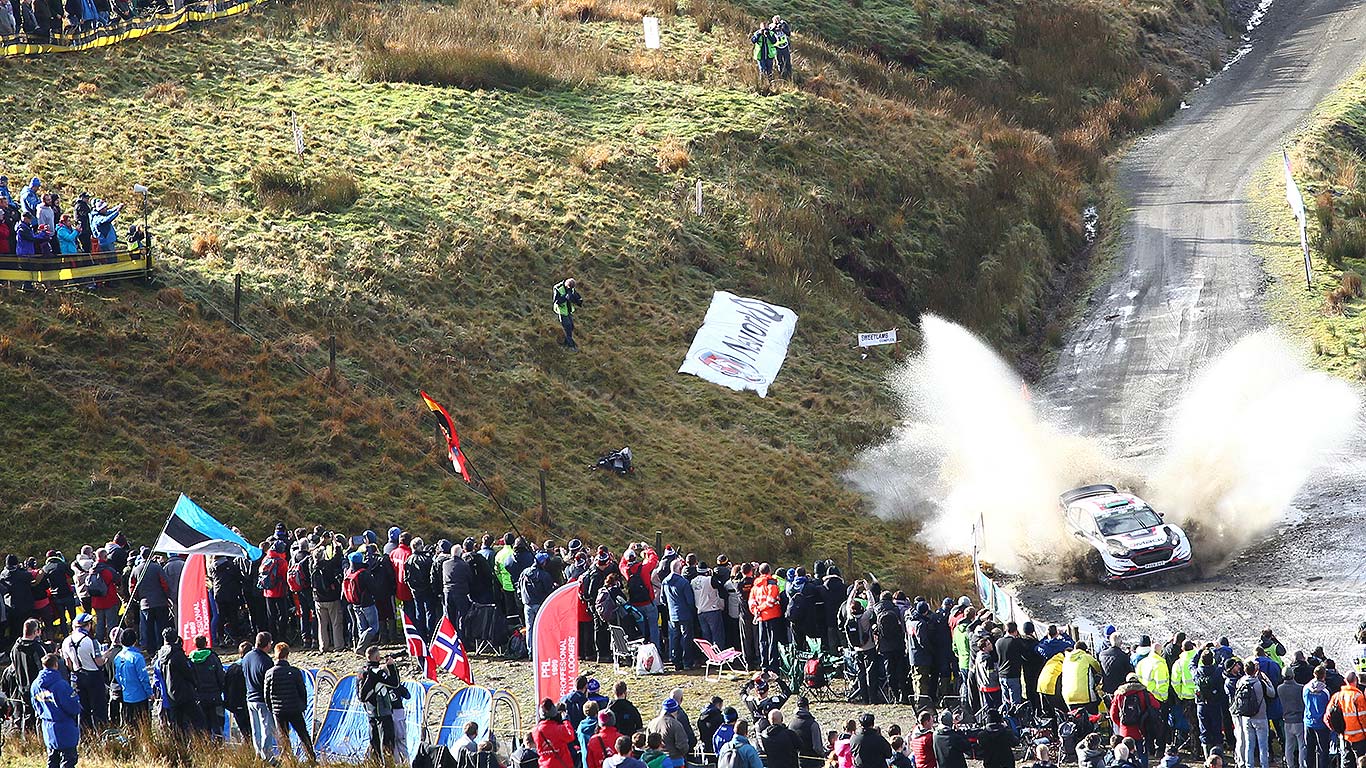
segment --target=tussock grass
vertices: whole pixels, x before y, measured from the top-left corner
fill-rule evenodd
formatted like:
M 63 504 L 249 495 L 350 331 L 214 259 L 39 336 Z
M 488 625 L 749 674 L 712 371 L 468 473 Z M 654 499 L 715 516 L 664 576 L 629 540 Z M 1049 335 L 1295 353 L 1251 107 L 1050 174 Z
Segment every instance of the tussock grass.
M 354 178 L 347 172 L 321 173 L 315 177 L 304 174 L 257 166 L 251 173 L 251 184 L 262 203 L 273 208 L 296 211 L 301 213 L 318 212 L 339 212 L 351 206 L 359 196 L 359 186 Z M 203 250 L 205 254 L 221 252 L 221 244 L 214 235 L 204 236 L 200 235 L 191 250 Z

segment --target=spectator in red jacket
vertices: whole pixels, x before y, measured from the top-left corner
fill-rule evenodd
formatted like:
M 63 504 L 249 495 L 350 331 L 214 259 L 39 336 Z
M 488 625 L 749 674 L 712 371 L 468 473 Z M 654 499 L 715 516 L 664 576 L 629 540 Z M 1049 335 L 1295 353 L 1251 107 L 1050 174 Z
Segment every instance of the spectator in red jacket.
M 587 740 L 585 761 L 587 768 L 603 768 L 603 764 L 606 759 L 616 754 L 615 746 L 621 734 L 616 727 L 614 714 L 608 710 L 603 710 L 598 715 L 599 726 L 597 732 Z
M 1133 738 L 1141 750 L 1147 749 L 1146 754 L 1153 755 L 1153 740 L 1160 734 L 1154 733 L 1145 741 L 1145 733 L 1150 723 L 1160 724 L 1161 704 L 1154 695 L 1144 687 L 1136 673 L 1131 673 L 1126 677 L 1126 682 L 1117 689 L 1110 705 L 1110 717 L 1116 731 L 1120 736 Z
M 533 745 L 538 754 L 538 768 L 574 768 L 578 764 L 576 738 L 553 701 L 546 698 L 541 705 L 540 721 L 531 733 Z
M 277 540 L 272 543 L 269 551 L 259 566 L 257 587 L 261 589 L 265 601 L 268 629 L 274 638 L 286 637 L 289 629 L 290 606 L 287 581 L 288 565 L 286 556 L 287 544 L 282 540 Z
M 646 542 L 638 542 L 630 545 L 621 558 L 620 569 L 624 578 L 627 598 L 631 605 L 641 612 L 650 641 L 658 649 L 662 648 L 660 635 L 659 616 L 651 576 L 659 562 L 659 555 Z
M 929 709 L 920 714 L 919 724 L 910 737 L 910 752 L 916 768 L 937 768 L 937 762 L 933 746 L 934 734 L 934 715 Z
M 408 559 L 412 554 L 412 534 L 404 531 L 399 537 L 397 545 L 389 552 L 388 557 L 396 574 L 396 599 L 400 601 L 405 615 L 416 624 L 414 613 L 413 596 L 412 590 L 408 584 L 405 566 Z

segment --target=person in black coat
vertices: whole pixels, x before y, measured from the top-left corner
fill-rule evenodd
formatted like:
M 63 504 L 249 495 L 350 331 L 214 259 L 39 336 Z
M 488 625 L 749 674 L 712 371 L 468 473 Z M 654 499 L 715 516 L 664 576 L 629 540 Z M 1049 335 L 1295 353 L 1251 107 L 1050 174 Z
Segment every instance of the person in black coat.
M 875 726 L 874 715 L 870 713 L 864 713 L 859 716 L 859 729 L 850 740 L 851 754 L 854 768 L 885 768 L 893 755 L 889 743 Z
M 765 756 L 764 763 L 766 768 L 799 768 L 801 746 L 798 736 L 785 725 L 782 710 L 774 709 L 768 713 L 768 726 L 758 733 L 759 742 Z M 874 766 L 870 764 L 864 768 L 885 768 L 885 761 Z
M 0 573 L 0 588 L 3 592 L 6 610 L 6 624 L 4 641 L 0 647 L 7 646 L 22 636 L 22 628 L 25 621 L 34 616 L 33 579 L 32 574 L 22 566 L 17 555 L 11 554 L 6 556 L 5 567 Z
M 940 712 L 939 726 L 935 730 L 932 744 L 938 768 L 967 768 L 966 758 L 972 747 L 968 732 L 954 728 L 952 710 L 946 709 Z
M 191 653 L 190 658 L 195 684 L 196 699 L 202 713 L 206 729 L 210 734 L 220 735 L 224 719 L 224 694 L 226 675 L 222 661 L 209 646 L 207 638 L 202 635 L 195 638 L 195 650 Z
M 1107 694 L 1113 694 L 1120 686 L 1124 685 L 1129 674 L 1134 671 L 1129 654 L 1122 645 L 1120 636 L 1112 633 L 1108 639 L 1108 646 L 1097 655 L 1102 670 L 1101 681 L 1102 690 Z
M 829 564 L 822 582 L 827 594 L 825 606 L 827 631 L 825 648 L 825 652 L 832 653 L 842 645 L 841 630 L 838 615 L 841 607 L 848 599 L 848 587 L 843 579 L 837 566 Z
M 317 758 L 313 747 L 309 726 L 304 716 L 307 700 L 307 691 L 302 672 L 288 662 L 290 648 L 288 644 L 278 643 L 275 647 L 276 664 L 266 673 L 264 684 L 265 699 L 275 719 L 276 733 L 282 749 L 282 754 L 293 754 L 289 733 L 291 726 L 302 743 L 310 762 L 317 763 Z
M 978 756 L 982 762 L 983 768 L 1015 768 L 1014 747 L 1018 745 L 1019 739 L 1016 733 L 1003 723 L 1001 712 L 994 710 L 989 710 L 986 717 L 986 726 L 977 733 L 977 744 Z
M 442 561 L 441 570 L 442 596 L 444 613 L 459 630 L 462 626 L 461 622 L 470 609 L 474 583 L 474 568 L 468 553 L 461 550 L 455 550 L 452 555 Z M 474 557 L 483 560 L 477 553 L 473 553 Z
M 170 709 L 165 715 L 170 724 L 184 737 L 188 737 L 191 731 L 202 731 L 205 725 L 203 714 L 197 698 L 195 674 L 192 665 L 184 652 L 182 642 L 174 628 L 167 628 L 162 632 L 163 644 L 156 656 L 154 664 L 161 675 Z
M 231 715 L 241 735 L 250 742 L 251 736 L 250 716 L 248 709 L 245 673 L 240 659 L 253 649 L 251 643 L 243 641 L 238 645 L 239 659 L 228 666 L 224 672 L 223 691 L 224 706 Z

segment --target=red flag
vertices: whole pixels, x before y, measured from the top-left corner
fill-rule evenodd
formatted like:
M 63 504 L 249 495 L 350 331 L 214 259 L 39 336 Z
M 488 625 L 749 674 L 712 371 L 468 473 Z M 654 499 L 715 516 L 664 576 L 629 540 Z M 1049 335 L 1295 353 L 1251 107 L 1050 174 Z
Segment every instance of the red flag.
M 423 659 L 428 656 L 427 649 L 427 645 L 425 640 L 409 618 L 405 612 L 403 618 L 404 630 L 407 643 L 408 654 L 415 659 Z
M 464 456 L 460 448 L 458 435 L 450 417 L 444 408 L 427 395 L 425 391 L 420 393 L 422 399 L 431 412 L 437 424 L 445 435 L 447 440 L 449 451 L 449 457 L 454 467 L 461 475 L 466 483 L 473 483 L 467 468 Z
M 187 557 L 180 578 L 177 599 L 177 614 L 180 636 L 187 654 L 195 651 L 194 638 L 201 635 L 208 638 L 212 648 L 212 640 L 209 602 L 206 573 L 206 557 L 201 554 L 192 554 Z
M 444 617 L 430 646 L 429 657 L 428 676 L 435 680 L 435 668 L 444 669 L 469 685 L 473 685 L 472 672 L 465 650 L 456 630 L 449 617 Z
M 579 673 L 578 582 L 572 582 L 559 588 L 546 598 L 536 615 L 532 635 L 528 640 L 532 650 L 535 700 L 541 701 L 547 698 L 557 702 L 574 689 L 574 682 Z

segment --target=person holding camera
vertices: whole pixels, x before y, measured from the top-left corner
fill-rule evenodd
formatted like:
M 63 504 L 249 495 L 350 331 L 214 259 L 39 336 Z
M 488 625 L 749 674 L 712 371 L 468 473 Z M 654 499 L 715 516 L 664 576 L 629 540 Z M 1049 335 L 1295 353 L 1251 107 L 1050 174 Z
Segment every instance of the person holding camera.
M 762 22 L 750 38 L 753 45 L 753 57 L 756 62 L 760 75 L 772 82 L 776 52 L 777 38 L 769 22 Z
M 358 698 L 362 703 L 369 718 L 371 739 L 371 756 L 382 764 L 394 761 L 395 739 L 395 728 L 394 713 L 396 709 L 402 712 L 401 701 L 409 695 L 400 682 L 395 661 L 396 655 L 382 656 L 378 645 L 371 645 L 367 650 L 367 660 L 359 675 Z
M 553 294 L 553 309 L 559 317 L 565 336 L 563 343 L 567 348 L 578 349 L 573 338 L 574 324 L 573 317 L 578 307 L 582 307 L 583 299 L 576 289 L 576 280 L 570 277 L 555 286 Z

